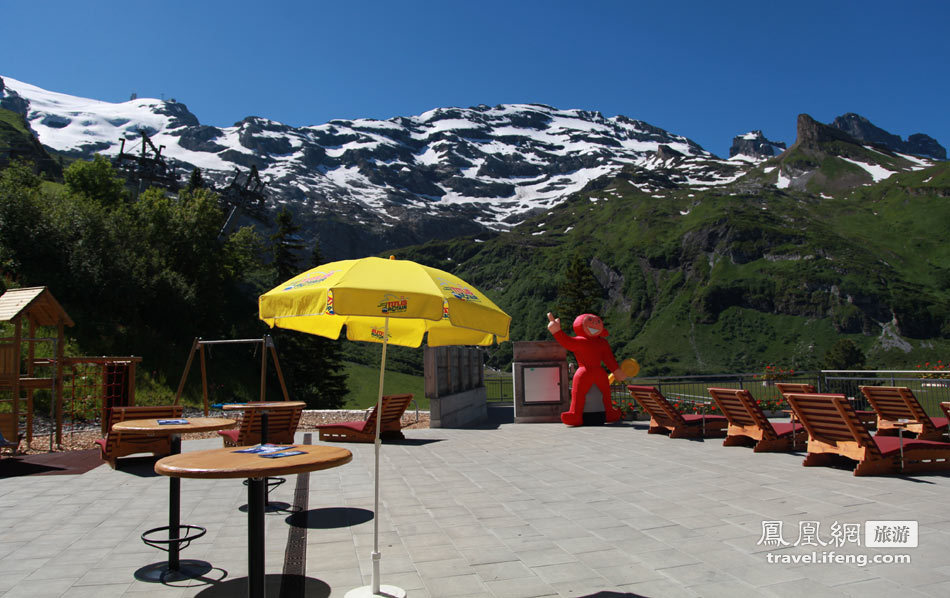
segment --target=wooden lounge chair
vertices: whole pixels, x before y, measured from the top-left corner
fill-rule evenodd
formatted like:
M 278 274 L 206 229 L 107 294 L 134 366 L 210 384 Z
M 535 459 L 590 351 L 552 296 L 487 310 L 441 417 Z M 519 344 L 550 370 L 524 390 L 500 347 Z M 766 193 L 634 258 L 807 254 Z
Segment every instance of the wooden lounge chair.
M 775 386 L 787 401 L 786 395 L 790 393 L 817 393 L 814 385 L 802 383 L 784 383 L 776 382 Z M 854 410 L 861 421 L 867 426 L 872 429 L 876 429 L 877 423 L 877 418 L 876 413 L 872 410 Z M 791 418 L 794 422 L 794 413 Z
M 20 432 L 16 419 L 12 413 L 0 413 L 0 452 L 5 449 L 9 449 L 12 454 L 16 454 L 23 436 Z
M 900 420 L 909 420 L 904 431 L 916 433 L 918 439 L 925 440 L 940 440 L 945 438 L 948 427 L 948 417 L 931 417 L 927 415 L 912 391 L 906 387 L 868 386 L 861 386 L 860 389 L 876 413 L 877 417 L 877 435 L 897 435 L 897 429 L 895 425 Z
M 292 444 L 305 404 L 297 401 L 284 406 L 269 402 L 266 408 L 268 415 L 267 442 L 274 444 Z M 243 407 L 243 413 L 238 427 L 234 429 L 218 431 L 222 438 L 225 447 L 240 446 L 248 446 L 261 443 L 261 433 L 263 420 L 262 413 L 263 408 L 257 408 L 252 404 L 248 404 Z
M 673 407 L 657 388 L 649 386 L 627 385 L 628 390 L 642 408 L 651 418 L 648 432 L 652 434 L 669 431 L 670 438 L 707 437 L 719 437 L 725 435 L 725 430 L 728 424 L 727 419 L 722 415 L 683 414 Z
M 802 464 L 806 466 L 833 465 L 838 456 L 857 461 L 854 471 L 855 476 L 908 472 L 933 471 L 950 471 L 950 443 L 876 435 L 872 437 L 867 427 L 861 422 L 847 398 L 839 394 L 811 394 L 791 393 L 786 397 L 808 433 L 807 455 Z
M 118 458 L 139 453 L 151 453 L 157 457 L 171 455 L 171 443 L 169 435 L 151 436 L 143 433 L 111 431 L 112 425 L 122 421 L 140 419 L 168 419 L 181 418 L 183 413 L 182 405 L 171 405 L 169 406 L 140 406 L 112 407 L 109 411 L 108 433 L 106 438 L 94 441 L 100 448 L 101 458 L 107 462 L 115 470 Z
M 723 446 L 747 445 L 750 441 L 755 441 L 754 452 L 781 451 L 788 451 L 793 449 L 797 441 L 804 447 L 805 434 L 804 429 L 799 423 L 774 423 L 769 421 L 762 410 L 749 391 L 744 389 L 718 388 L 708 388 L 709 393 L 729 423 Z
M 366 420 L 318 425 L 320 441 L 327 440 L 349 442 L 375 442 L 377 410 L 375 406 L 370 409 Z M 402 416 L 409 404 L 413 399 L 414 394 L 401 394 L 382 396 L 382 415 L 380 423 L 380 437 L 386 439 L 404 439 L 401 421 Z

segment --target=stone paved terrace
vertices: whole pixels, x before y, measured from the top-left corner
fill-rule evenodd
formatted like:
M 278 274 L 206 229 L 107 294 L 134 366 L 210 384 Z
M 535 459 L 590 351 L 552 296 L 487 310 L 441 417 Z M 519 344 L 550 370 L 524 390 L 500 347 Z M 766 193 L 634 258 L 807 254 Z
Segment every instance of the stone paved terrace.
M 942 475 L 854 478 L 849 470 L 801 467 L 802 454 L 755 454 L 745 447 L 722 447 L 721 440 L 691 441 L 646 434 L 645 421 L 620 425 L 569 429 L 559 424 L 495 424 L 484 429 L 407 431 L 409 442 L 382 445 L 380 525 L 382 583 L 402 587 L 412 598 L 595 596 L 599 597 L 758 596 L 892 596 L 950 596 L 950 478 Z M 240 596 L 246 580 L 246 490 L 239 480 L 182 480 L 182 522 L 205 526 L 209 533 L 182 552 L 182 558 L 205 561 L 213 566 L 206 579 L 167 585 L 137 581 L 136 572 L 163 559 L 165 554 L 141 543 L 141 532 L 167 523 L 168 479 L 151 473 L 151 464 L 133 465 L 121 472 L 102 465 L 82 475 L 0 478 L 0 594 L 3 598 Z M 272 494 L 272 501 L 298 504 L 304 514 L 268 513 L 266 519 L 268 595 L 317 597 L 341 597 L 350 589 L 370 583 L 372 537 L 373 445 L 349 444 L 354 460 L 343 467 L 290 478 Z M 794 545 L 802 522 L 818 521 L 818 540 L 830 541 L 833 524 L 861 524 L 860 545 L 770 548 L 761 543 L 765 522 L 781 522 L 783 539 Z M 864 522 L 870 520 L 910 520 L 919 522 L 919 547 L 900 549 L 864 548 Z M 769 555 L 803 555 L 815 551 L 868 556 L 910 554 L 911 564 L 769 564 Z M 184 451 L 220 447 L 218 440 L 184 440 Z M 278 591 L 281 579 L 301 582 L 294 593 L 290 583 Z M 309 483 L 309 492 L 295 492 L 300 482 Z M 282 570 L 304 576 L 281 577 Z

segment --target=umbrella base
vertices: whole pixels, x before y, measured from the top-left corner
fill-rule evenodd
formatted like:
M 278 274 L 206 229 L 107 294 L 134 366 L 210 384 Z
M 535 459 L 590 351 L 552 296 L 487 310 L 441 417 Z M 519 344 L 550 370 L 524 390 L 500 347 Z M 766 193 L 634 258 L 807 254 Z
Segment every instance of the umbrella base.
M 375 597 L 390 598 L 405 598 L 407 595 L 406 591 L 395 586 L 387 585 L 380 585 L 380 592 L 375 594 L 372 591 L 372 586 L 368 585 L 350 590 L 345 594 L 344 598 L 371 598 Z

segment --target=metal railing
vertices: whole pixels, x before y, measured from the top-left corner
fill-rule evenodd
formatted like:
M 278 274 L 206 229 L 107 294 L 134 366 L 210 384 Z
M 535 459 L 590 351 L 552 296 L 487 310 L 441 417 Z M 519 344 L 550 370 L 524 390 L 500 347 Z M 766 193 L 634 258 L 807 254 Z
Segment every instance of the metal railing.
M 940 407 L 941 402 L 950 401 L 950 379 L 940 377 L 949 375 L 946 371 L 891 370 L 822 370 L 820 392 L 839 393 L 854 398 L 855 407 L 859 409 L 871 409 L 860 390 L 860 386 L 896 386 L 909 388 L 913 393 L 927 414 L 933 416 L 944 416 Z
M 627 384 L 654 386 L 668 399 L 689 403 L 706 403 L 711 401 L 707 388 L 712 387 L 737 388 L 749 389 L 754 398 L 761 401 L 764 409 L 782 408 L 783 400 L 781 394 L 775 386 L 776 381 L 814 385 L 818 392 L 843 394 L 853 400 L 856 409 L 871 410 L 860 390 L 860 386 L 882 385 L 887 386 L 904 386 L 910 388 L 928 414 L 934 416 L 943 416 L 939 404 L 950 400 L 950 379 L 937 376 L 950 376 L 947 371 L 890 370 L 823 370 L 819 372 L 800 372 L 777 379 L 767 379 L 760 373 L 706 374 L 702 375 L 639 377 L 611 387 L 612 400 L 621 404 L 636 405 L 626 388 Z M 485 378 L 488 401 L 509 402 L 513 400 L 512 378 L 509 374 Z

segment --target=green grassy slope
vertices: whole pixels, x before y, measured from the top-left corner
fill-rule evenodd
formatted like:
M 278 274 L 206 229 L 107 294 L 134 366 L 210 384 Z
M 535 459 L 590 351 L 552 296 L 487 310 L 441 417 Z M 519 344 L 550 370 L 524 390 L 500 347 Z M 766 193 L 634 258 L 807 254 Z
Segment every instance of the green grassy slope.
M 946 352 L 950 345 L 949 247 L 940 238 L 950 219 L 948 163 L 924 170 L 901 174 L 843 197 L 762 187 L 748 192 L 747 180 L 724 189 L 641 192 L 629 183 L 638 174 L 631 170 L 597 190 L 581 193 L 548 214 L 522 224 L 513 231 L 477 242 L 472 238 L 408 248 L 401 255 L 453 271 L 485 290 L 513 317 L 512 340 L 547 339 L 544 314 L 553 308 L 564 268 L 576 252 L 591 260 L 605 287 L 603 311 L 617 356 L 638 358 L 647 374 L 746 371 L 772 361 L 800 368 L 820 366 L 824 353 L 839 338 L 851 338 L 869 355 L 869 365 L 904 367 Z M 493 361 L 503 366 L 511 350 L 502 348 Z

